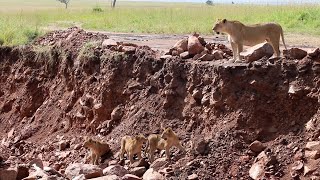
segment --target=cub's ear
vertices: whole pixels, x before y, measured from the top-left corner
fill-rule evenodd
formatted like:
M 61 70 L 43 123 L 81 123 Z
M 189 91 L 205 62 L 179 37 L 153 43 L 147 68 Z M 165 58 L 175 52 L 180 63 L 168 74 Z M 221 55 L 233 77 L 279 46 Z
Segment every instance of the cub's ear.
M 225 23 L 228 21 L 225 19 L 223 19 L 222 22 Z

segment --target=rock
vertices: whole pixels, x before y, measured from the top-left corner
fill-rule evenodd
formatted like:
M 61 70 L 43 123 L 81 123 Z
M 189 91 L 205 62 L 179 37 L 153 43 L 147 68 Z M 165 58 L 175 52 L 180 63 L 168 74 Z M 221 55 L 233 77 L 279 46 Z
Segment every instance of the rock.
M 30 161 L 29 166 L 32 166 L 34 164 L 38 167 L 42 169 L 43 169 L 44 165 L 43 167 L 43 163 L 41 159 L 32 159 L 34 160 Z
M 75 150 L 79 150 L 82 146 L 82 144 L 76 144 L 73 149 Z
M 145 172 L 143 176 L 143 180 L 164 180 L 165 178 L 159 173 L 152 168 L 149 169 Z
M 165 60 L 172 57 L 172 55 L 164 55 L 160 57 L 161 60 Z
M 202 61 L 212 61 L 214 59 L 214 55 L 212 54 L 206 54 L 202 55 L 199 59 Z
M 295 59 L 300 59 L 298 60 L 302 59 L 307 56 L 308 53 L 305 51 L 301 49 L 297 48 L 292 48 L 288 50 L 283 50 L 283 53 L 285 57 Z
M 105 47 L 117 46 L 118 44 L 115 40 L 111 39 L 107 39 L 103 41 L 102 46 Z
M 198 39 L 202 46 L 206 46 L 207 43 L 206 42 L 203 37 L 199 36 Z
M 260 59 L 265 56 L 269 58 L 270 57 L 273 55 L 273 50 L 272 46 L 268 43 L 263 43 L 256 45 L 252 47 L 251 47 L 245 51 L 240 53 L 240 55 L 244 57 L 244 59 L 248 62 L 252 62 Z
M 182 53 L 181 52 L 180 56 L 182 59 L 186 59 L 190 58 L 189 52 L 187 51 Z
M 46 174 L 53 175 L 60 177 L 64 177 L 63 176 L 61 173 L 54 169 L 50 167 L 44 167 L 44 169 L 43 169 Z
M 316 150 L 314 151 L 310 151 L 306 150 L 305 153 L 305 157 L 311 159 L 309 158 L 314 159 L 318 159 L 320 156 L 320 152 Z
M 320 141 L 311 141 L 306 144 L 306 149 L 311 150 L 320 150 Z
M 147 170 L 150 166 L 150 164 L 143 158 L 140 159 L 132 164 L 131 167 L 145 167 Z
M 144 167 L 134 167 L 136 168 L 133 168 L 130 170 L 130 174 L 132 174 L 140 177 L 144 175 L 143 174 L 146 172 L 146 168 Z
M 288 95 L 289 94 L 295 95 L 293 94 L 297 95 L 301 95 L 303 91 L 303 89 L 297 85 L 295 84 L 290 84 L 288 91 Z
M 80 175 L 79 175 L 73 178 L 72 180 L 86 180 L 85 176 L 86 175 L 82 174 Z
M 249 175 L 252 179 L 257 180 L 255 179 L 259 179 L 263 177 L 265 173 L 264 166 L 262 162 L 257 162 L 253 164 L 249 171 Z
M 62 141 L 61 141 L 57 144 L 59 144 L 59 149 L 60 151 L 64 151 L 67 147 L 70 147 L 70 143 L 64 140 Z
M 121 178 L 116 175 L 106 175 L 108 176 L 104 176 L 96 178 L 90 179 L 91 180 L 122 180 L 122 178 Z
M 304 165 L 302 161 L 298 161 L 294 162 L 294 163 L 291 169 L 294 171 L 299 171 L 303 169 Z
M 160 168 L 167 167 L 168 163 L 169 164 L 166 159 L 167 158 L 159 158 L 155 160 L 150 166 L 150 168 L 155 169 L 153 170 L 158 171 Z
M 8 169 L 0 169 L 0 180 L 16 180 L 17 176 L 17 171 L 14 169 L 10 168 Z
M 88 164 L 74 163 L 75 164 L 71 164 L 66 168 L 65 173 L 66 177 L 70 179 L 71 179 L 79 175 L 84 174 L 87 179 L 92 178 L 99 177 L 103 175 L 103 170 L 97 166 L 95 165 Z
M 189 175 L 187 179 L 190 180 L 198 180 L 198 175 L 194 174 L 190 174 L 192 175 Z
M 126 54 L 134 54 L 136 50 L 136 47 L 130 46 L 123 46 L 121 51 L 125 53 Z
M 320 56 L 320 49 L 319 48 L 315 48 L 315 49 L 308 50 L 308 55 L 311 57 L 316 57 Z
M 16 180 L 20 180 L 29 176 L 29 169 L 28 165 L 22 164 L 20 165 L 18 165 L 17 168 L 17 175 Z
M 223 59 L 223 52 L 219 50 L 214 50 L 214 52 L 213 50 L 211 54 L 213 55 L 213 56 L 215 60 L 218 60 Z
M 181 55 L 181 51 L 183 52 L 188 50 L 188 40 L 189 39 L 185 38 L 183 39 L 182 39 L 175 43 L 174 47 L 173 45 L 173 49 L 179 50 L 177 51 L 180 52 Z
M 205 155 L 207 152 L 208 142 L 202 137 L 198 137 L 200 138 L 195 138 L 193 143 L 194 147 L 194 149 L 198 154 Z
M 264 143 L 260 143 L 262 142 L 255 140 L 257 141 L 252 142 L 249 146 L 250 150 L 254 152 L 259 153 L 265 149 L 266 147 L 262 144 Z
M 131 174 L 127 174 L 123 176 L 122 179 L 123 180 L 143 180 L 137 176 Z
M 312 173 L 313 172 L 318 168 L 310 167 L 307 165 L 306 166 L 305 164 L 304 169 L 303 175 L 305 176 Z
M 204 49 L 203 45 L 200 42 L 198 38 L 199 37 L 194 36 L 196 35 L 191 35 L 190 37 L 189 35 L 188 42 L 188 51 L 190 55 L 193 55 L 201 53 Z
M 116 175 L 120 177 L 124 176 L 125 174 L 129 174 L 129 171 L 122 166 L 118 165 L 112 165 L 108 167 L 103 170 L 103 174 L 106 175 Z
M 192 95 L 192 97 L 196 100 L 201 100 L 203 96 L 202 92 L 200 90 L 196 89 L 194 89 Z
M 111 119 L 112 121 L 116 121 L 121 120 L 122 116 L 124 115 L 124 111 L 122 106 L 118 106 L 112 111 L 111 115 Z

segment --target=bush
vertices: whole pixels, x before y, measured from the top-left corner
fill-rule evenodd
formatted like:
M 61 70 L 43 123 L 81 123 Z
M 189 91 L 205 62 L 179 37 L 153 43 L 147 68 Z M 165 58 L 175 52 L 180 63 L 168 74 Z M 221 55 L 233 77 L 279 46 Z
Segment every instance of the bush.
M 213 1 L 211 0 L 207 0 L 206 3 L 208 5 L 213 5 Z
M 102 8 L 98 6 L 97 6 L 93 8 L 93 12 L 103 12 Z

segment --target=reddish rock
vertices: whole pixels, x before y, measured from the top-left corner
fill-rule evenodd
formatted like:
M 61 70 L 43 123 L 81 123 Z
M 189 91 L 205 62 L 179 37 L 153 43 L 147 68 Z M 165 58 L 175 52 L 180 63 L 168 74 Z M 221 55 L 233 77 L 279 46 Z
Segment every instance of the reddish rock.
M 249 146 L 250 150 L 252 150 L 254 152 L 259 153 L 265 149 L 266 148 L 263 143 L 260 143 L 262 142 L 255 140 L 257 141 L 252 142 Z
M 177 50 L 178 51 L 178 55 L 179 55 L 183 52 L 187 51 L 188 49 L 188 39 L 186 38 L 184 39 L 182 39 L 177 42 L 176 43 L 173 47 L 173 49 Z
M 14 169 L 8 168 L 10 169 L 0 169 L 0 180 L 16 180 L 17 176 L 17 171 Z
M 189 52 L 187 51 L 182 53 L 181 52 L 180 56 L 182 59 L 186 59 L 190 58 Z
M 20 180 L 29 176 L 29 169 L 28 165 L 22 164 L 20 165 L 18 165 L 17 168 L 17 175 L 16 180 Z
M 302 59 L 307 56 L 308 53 L 305 51 L 299 48 L 292 48 L 288 50 L 283 50 L 283 53 L 286 57 L 294 59 L 300 59 L 298 60 Z
M 103 174 L 106 175 L 116 175 L 120 177 L 124 176 L 125 174 L 129 174 L 129 171 L 122 166 L 118 165 L 112 165 L 108 167 L 103 170 Z
M 92 178 L 99 177 L 103 175 L 103 170 L 97 166 L 95 165 L 88 164 L 74 163 L 75 164 L 71 164 L 66 168 L 65 173 L 66 177 L 70 179 L 71 179 L 82 174 L 84 174 L 87 179 Z
M 188 41 L 188 51 L 190 55 L 193 55 L 201 53 L 204 49 L 203 45 L 200 42 L 196 36 L 192 35 L 193 36 L 189 36 Z
M 130 174 L 132 174 L 140 177 L 144 175 L 143 174 L 146 172 L 146 168 L 144 167 L 135 167 L 131 169 L 130 170 Z
M 167 167 L 169 163 L 168 162 L 166 158 L 159 158 L 155 160 L 150 166 L 150 168 L 155 169 L 153 170 L 157 171 L 162 168 Z
M 216 50 L 212 51 L 212 54 L 215 60 L 219 60 L 223 59 L 223 52 L 219 50 Z
M 311 57 L 316 57 L 320 56 L 320 48 L 316 48 L 314 49 L 308 50 L 308 55 Z
M 102 46 L 107 47 L 113 46 L 117 46 L 118 44 L 115 40 L 111 39 L 107 39 L 103 41 Z

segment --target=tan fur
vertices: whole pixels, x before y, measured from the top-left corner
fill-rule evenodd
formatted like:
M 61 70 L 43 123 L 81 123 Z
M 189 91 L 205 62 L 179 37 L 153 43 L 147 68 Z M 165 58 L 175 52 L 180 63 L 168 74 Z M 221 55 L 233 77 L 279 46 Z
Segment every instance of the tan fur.
M 134 137 L 128 136 L 124 136 L 121 140 L 120 161 L 124 159 L 124 155 L 126 152 L 131 164 L 135 161 L 133 160 L 134 154 L 138 154 L 137 155 L 140 160 L 142 158 L 141 153 L 142 145 L 148 140 L 141 134 L 139 135 Z
M 153 162 L 154 160 L 154 153 L 157 149 L 161 150 L 165 150 L 167 159 L 170 159 L 170 148 L 173 146 L 175 146 L 185 153 L 186 151 L 181 144 L 179 139 L 176 134 L 175 134 L 171 128 L 166 128 L 162 134 L 161 135 L 155 134 L 153 134 L 149 135 L 148 140 L 148 146 L 147 146 L 149 157 L 148 157 L 150 162 Z
M 269 23 L 250 25 L 245 25 L 238 21 L 231 21 L 224 19 L 222 20 L 218 20 L 212 29 L 214 31 L 218 33 L 222 32 L 229 34 L 229 40 L 231 44 L 233 52 L 233 60 L 238 61 L 236 60 L 241 60 L 240 54 L 243 50 L 243 45 L 249 46 L 253 46 L 257 44 L 262 43 L 266 41 L 272 45 L 276 57 L 280 57 L 280 51 L 279 46 L 280 36 L 282 37 L 282 41 L 286 49 L 287 49 L 284 41 L 283 30 L 279 24 L 275 23 Z
M 98 161 L 100 157 L 109 151 L 110 151 L 110 148 L 108 144 L 106 143 L 97 141 L 90 138 L 88 140 L 87 138 L 83 146 L 89 149 L 90 149 L 91 153 L 91 160 L 92 164 L 97 165 L 98 165 Z

